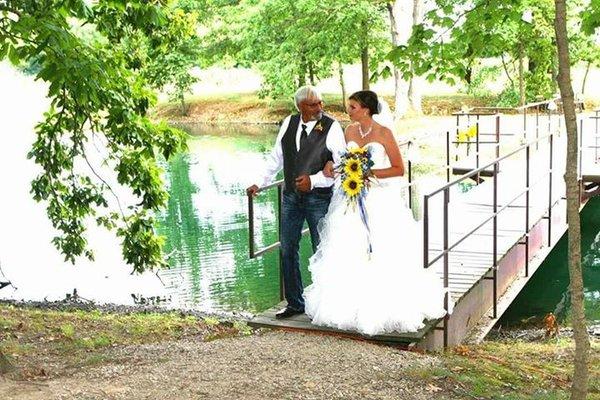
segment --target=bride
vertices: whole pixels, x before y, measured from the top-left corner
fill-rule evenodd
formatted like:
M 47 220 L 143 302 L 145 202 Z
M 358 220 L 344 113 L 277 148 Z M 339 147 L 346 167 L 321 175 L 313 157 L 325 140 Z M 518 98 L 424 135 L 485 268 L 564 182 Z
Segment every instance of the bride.
M 375 121 L 372 117 L 380 112 L 381 104 L 373 91 L 359 91 L 349 97 L 347 112 L 354 123 L 347 127 L 345 134 L 348 149 L 366 146 L 370 151 L 374 164 L 371 169 L 377 179 L 371 186 L 365 198 L 369 230 L 363 223 L 357 210 L 347 207 L 346 199 L 338 177 L 328 212 L 319 225 L 321 241 L 316 253 L 311 257 L 309 266 L 313 283 L 305 289 L 306 312 L 314 324 L 355 331 L 369 335 L 393 332 L 415 332 L 424 326 L 424 320 L 439 318 L 446 314 L 443 306 L 444 292 L 442 281 L 432 271 L 423 269 L 421 235 L 410 211 L 404 204 L 401 195 L 400 177 L 404 174 L 403 160 L 397 143 L 390 129 Z

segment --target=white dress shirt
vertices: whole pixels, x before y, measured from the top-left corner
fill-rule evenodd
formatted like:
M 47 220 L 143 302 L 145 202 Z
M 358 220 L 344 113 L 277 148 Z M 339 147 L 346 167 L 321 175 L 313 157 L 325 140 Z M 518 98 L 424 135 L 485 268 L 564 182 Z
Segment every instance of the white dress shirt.
M 279 130 L 274 147 L 267 159 L 267 163 L 264 174 L 259 182 L 259 187 L 265 186 L 271 183 L 277 174 L 283 167 L 283 151 L 281 142 L 284 135 L 288 128 L 291 117 L 290 114 L 283 122 Z M 338 121 L 334 120 L 328 132 L 326 140 L 326 147 L 332 153 L 334 165 L 340 164 L 340 156 L 345 152 L 346 146 L 345 137 L 341 126 Z M 310 175 L 311 189 L 317 187 L 328 187 L 333 185 L 335 179 L 324 176 L 323 172 L 319 170 L 316 174 Z M 316 120 L 304 123 L 301 118 L 296 134 L 296 148 L 300 149 L 300 139 L 302 124 L 306 125 L 306 129 L 308 136 L 319 133 L 311 132 L 317 122 Z

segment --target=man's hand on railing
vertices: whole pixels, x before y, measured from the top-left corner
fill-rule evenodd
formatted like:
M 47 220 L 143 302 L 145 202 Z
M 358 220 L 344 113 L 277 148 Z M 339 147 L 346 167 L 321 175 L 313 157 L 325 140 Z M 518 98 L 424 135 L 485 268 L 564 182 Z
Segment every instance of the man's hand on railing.
M 256 196 L 260 190 L 258 186 L 257 185 L 253 185 L 249 187 L 246 190 L 247 195 L 252 196 Z

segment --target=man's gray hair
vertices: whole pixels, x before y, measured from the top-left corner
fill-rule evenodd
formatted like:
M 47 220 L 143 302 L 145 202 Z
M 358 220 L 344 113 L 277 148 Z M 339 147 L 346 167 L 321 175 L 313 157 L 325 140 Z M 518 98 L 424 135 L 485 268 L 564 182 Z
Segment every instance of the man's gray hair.
M 308 85 L 299 88 L 296 92 L 294 96 L 295 100 L 295 106 L 299 112 L 299 104 L 303 101 L 309 99 L 316 99 L 320 101 L 322 100 L 321 94 L 317 88 L 313 86 Z

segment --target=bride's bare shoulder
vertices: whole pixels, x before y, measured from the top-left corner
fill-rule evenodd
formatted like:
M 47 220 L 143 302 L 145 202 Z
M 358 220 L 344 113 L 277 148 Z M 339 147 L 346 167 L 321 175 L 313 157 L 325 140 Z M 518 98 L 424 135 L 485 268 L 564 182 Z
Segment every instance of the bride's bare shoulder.
M 347 126 L 345 130 L 345 136 L 347 140 L 349 137 L 353 137 L 356 133 L 358 128 L 357 129 L 358 124 L 359 123 L 355 122 Z
M 357 129 L 358 125 L 358 122 L 352 122 L 346 127 L 345 131 L 347 132 L 351 132 Z
M 387 127 L 378 123 L 377 124 L 377 130 L 382 139 L 393 139 L 393 132 Z

